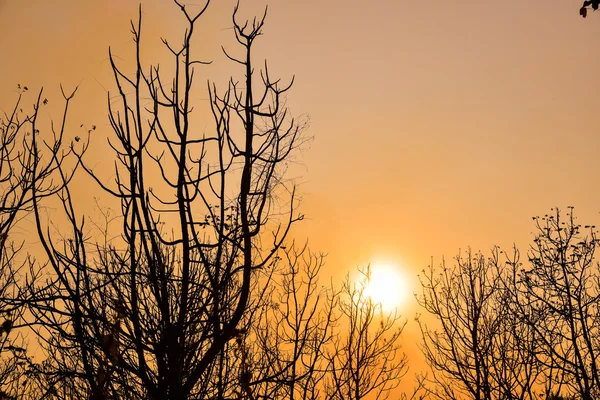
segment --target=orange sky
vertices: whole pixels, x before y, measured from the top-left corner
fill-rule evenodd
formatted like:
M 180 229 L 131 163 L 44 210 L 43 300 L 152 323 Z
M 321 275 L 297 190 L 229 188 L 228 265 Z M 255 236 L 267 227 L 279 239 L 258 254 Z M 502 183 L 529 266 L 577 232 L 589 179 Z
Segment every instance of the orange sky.
M 454 256 L 459 248 L 489 249 L 494 243 L 509 247 L 514 241 L 525 250 L 533 230 L 531 215 L 547 213 L 550 207 L 574 205 L 581 222 L 599 223 L 600 171 L 597 155 L 600 145 L 600 121 L 596 108 L 600 103 L 600 81 L 593 72 L 600 71 L 600 13 L 591 13 L 586 20 L 577 15 L 581 0 L 428 1 L 404 0 L 271 0 L 266 29 L 255 55 L 269 59 L 272 74 L 287 78 L 296 75 L 296 85 L 288 99 L 293 113 L 310 115 L 310 134 L 316 139 L 300 156 L 304 166 L 294 170 L 304 194 L 303 210 L 309 219 L 295 229 L 297 238 L 309 237 L 314 249 L 329 253 L 328 271 L 339 277 L 356 266 L 379 260 L 397 262 L 412 276 L 434 259 Z M 8 107 L 16 97 L 16 83 L 28 84 L 34 90 L 44 84 L 57 101 L 57 84 L 82 85 L 75 106 L 76 123 L 97 124 L 101 133 L 109 133 L 103 87 L 112 89 L 107 58 L 108 44 L 126 61 L 132 58 L 128 20 L 136 15 L 138 0 L 0 0 L 1 107 Z M 217 1 L 204 19 L 203 41 L 198 44 L 201 57 L 214 60 L 220 67 L 208 67 L 206 76 L 221 82 L 230 72 L 218 50 L 221 43 L 231 44 L 230 14 L 234 1 Z M 176 39 L 180 20 L 170 0 L 143 0 L 149 40 L 144 43 L 147 59 L 162 52 L 157 33 Z M 244 15 L 261 14 L 264 1 L 241 0 Z M 406 309 L 410 320 L 416 310 Z

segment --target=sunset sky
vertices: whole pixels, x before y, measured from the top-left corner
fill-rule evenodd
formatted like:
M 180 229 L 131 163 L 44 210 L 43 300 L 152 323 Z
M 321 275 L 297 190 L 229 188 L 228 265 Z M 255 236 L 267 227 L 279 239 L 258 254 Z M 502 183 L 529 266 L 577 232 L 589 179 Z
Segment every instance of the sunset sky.
M 551 207 L 574 206 L 580 222 L 600 223 L 600 167 L 597 154 L 600 148 L 600 78 L 600 11 L 582 19 L 578 14 L 581 0 L 428 1 L 404 0 L 270 0 L 265 36 L 260 39 L 255 56 L 268 59 L 271 75 L 288 79 L 295 75 L 295 85 L 287 100 L 293 114 L 310 118 L 308 134 L 315 139 L 296 156 L 301 165 L 291 168 L 303 197 L 302 210 L 308 218 L 292 231 L 297 240 L 309 239 L 312 249 L 328 253 L 327 272 L 338 279 L 359 265 L 382 262 L 396 264 L 411 278 L 430 263 L 452 258 L 460 248 L 487 251 L 494 245 L 527 247 L 533 234 L 532 216 L 547 213 Z M 7 108 L 16 100 L 16 83 L 27 84 L 33 91 L 45 86 L 48 98 L 59 104 L 58 85 L 81 85 L 73 109 L 73 126 L 97 124 L 99 136 L 112 134 L 106 116 L 106 89 L 114 91 L 107 57 L 109 44 L 124 63 L 133 59 L 129 20 L 137 15 L 138 0 L 0 0 L 0 107 Z M 233 1 L 219 0 L 210 8 L 201 25 L 206 34 L 196 48 L 200 58 L 213 60 L 215 65 L 198 70 L 198 85 L 211 78 L 223 86 L 233 67 L 220 52 L 220 45 L 233 46 L 230 26 Z M 158 35 L 175 40 L 181 37 L 181 20 L 176 7 L 167 0 L 143 0 L 146 39 L 143 43 L 145 61 L 154 61 L 164 54 Z M 261 15 L 265 1 L 241 0 L 243 16 Z M 411 321 L 417 306 L 407 306 L 403 312 Z

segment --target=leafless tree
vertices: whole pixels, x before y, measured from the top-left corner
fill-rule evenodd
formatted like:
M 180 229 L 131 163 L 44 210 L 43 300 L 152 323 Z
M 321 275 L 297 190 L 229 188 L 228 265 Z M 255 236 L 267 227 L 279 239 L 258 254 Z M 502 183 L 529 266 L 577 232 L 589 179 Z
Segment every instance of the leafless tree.
M 15 385 L 19 385 L 23 371 L 19 368 L 18 359 L 19 352 L 15 352 L 13 326 L 18 318 L 21 309 L 14 307 L 10 300 L 16 297 L 15 275 L 13 271 L 17 249 L 10 241 L 9 234 L 17 219 L 20 212 L 27 208 L 26 200 L 27 192 L 30 182 L 26 168 L 20 168 L 21 160 L 25 161 L 22 150 L 26 134 L 26 125 L 29 121 L 29 116 L 23 115 L 21 101 L 24 89 L 19 88 L 21 92 L 11 114 L 5 113 L 0 120 L 0 185 L 2 205 L 0 207 L 0 315 L 1 319 L 0 332 L 0 395 L 4 397 L 16 397 Z
M 266 296 L 254 296 L 258 301 L 255 311 L 248 314 L 248 329 L 238 342 L 238 353 L 244 367 L 239 370 L 248 382 L 248 391 L 257 399 L 323 399 L 323 388 L 322 384 L 327 368 L 327 361 L 324 355 L 327 348 L 331 346 L 332 330 L 336 316 L 338 297 L 331 287 L 320 284 L 319 277 L 324 261 L 324 255 L 310 252 L 306 246 L 298 247 L 292 245 L 284 249 L 280 265 L 269 278 L 269 283 L 262 287 L 268 292 Z
M 265 17 L 239 23 L 237 6 L 233 13 L 233 31 L 241 50 L 239 56 L 227 49 L 226 56 L 241 67 L 245 77 L 242 83 L 231 80 L 226 90 L 220 93 L 215 84 L 207 85 L 214 131 L 205 134 L 194 123 L 192 96 L 196 67 L 205 63 L 194 58 L 193 39 L 197 22 L 209 5 L 208 1 L 196 12 L 175 0 L 187 25 L 180 46 L 163 41 L 173 60 L 173 74 L 168 76 L 156 65 L 145 68 L 140 56 L 142 20 L 132 24 L 136 58 L 133 75 L 122 70 L 110 53 L 119 102 L 118 108 L 109 95 L 109 118 L 114 134 L 109 140 L 115 158 L 114 183 L 107 183 L 100 174 L 86 164 L 84 155 L 91 138 L 78 138 L 71 146 L 89 177 L 121 204 L 119 237 L 106 242 L 91 239 L 85 218 L 78 214 L 68 172 L 54 156 L 54 179 L 61 188 L 56 194 L 62 205 L 63 229 L 56 233 L 47 227 L 43 209 L 46 193 L 34 185 L 32 192 L 37 231 L 48 261 L 42 266 L 52 279 L 29 286 L 33 300 L 29 302 L 48 361 L 41 369 L 46 376 L 47 398 L 130 398 L 159 399 L 226 398 L 221 383 L 213 379 L 224 354 L 240 336 L 251 301 L 252 291 L 263 270 L 273 263 L 293 223 L 303 217 L 296 210 L 295 188 L 284 180 L 282 165 L 301 142 L 302 125 L 292 118 L 285 107 L 284 96 L 291 86 L 271 78 L 266 65 L 258 74 L 253 63 L 253 43 L 262 33 Z M 247 395 L 243 380 L 237 382 L 239 394 Z
M 330 362 L 326 386 L 327 398 L 339 400 L 347 399 L 358 400 L 371 396 L 377 399 L 386 399 L 392 390 L 396 388 L 407 371 L 407 358 L 401 351 L 400 339 L 405 325 L 396 311 L 388 313 L 383 310 L 381 305 L 374 302 L 365 292 L 370 278 L 370 268 L 359 270 L 363 277 L 356 282 L 347 277 L 340 294 L 340 309 L 339 330 L 334 338 L 333 347 L 327 355 Z
M 53 124 L 47 131 L 51 131 L 50 140 L 43 141 L 39 138 L 41 126 L 38 120 L 40 108 L 47 104 L 48 100 L 43 97 L 43 90 L 39 91 L 32 108 L 24 104 L 29 87 L 17 85 L 18 97 L 11 112 L 0 115 L 0 322 L 0 395 L 4 398 L 16 399 L 29 398 L 30 390 L 34 384 L 35 366 L 25 348 L 25 338 L 20 329 L 31 324 L 24 316 L 25 304 L 28 299 L 21 287 L 22 279 L 27 265 L 31 265 L 32 259 L 24 253 L 24 235 L 19 236 L 14 228 L 35 209 L 35 191 L 41 197 L 54 195 L 61 189 L 61 185 L 49 179 L 56 170 L 56 165 L 62 163 L 70 155 L 69 151 L 57 151 L 61 144 L 61 134 L 56 131 Z M 65 115 L 74 92 L 68 95 L 63 94 L 66 101 L 64 111 Z M 39 276 L 36 271 L 31 278 Z M 42 155 L 47 150 L 45 159 Z M 71 175 L 64 178 L 70 179 Z
M 535 386 L 540 370 L 536 361 L 534 333 L 530 327 L 522 324 L 511 309 L 511 292 L 505 289 L 505 284 L 511 275 L 500 261 L 500 250 L 495 248 L 488 259 L 481 253 L 473 254 L 469 250 L 465 256 L 457 255 L 455 266 L 447 266 L 444 261 L 438 270 L 432 266 L 420 276 L 423 293 L 417 300 L 428 314 L 418 318 L 422 336 L 422 350 L 427 362 L 434 372 L 430 392 L 435 397 L 447 399 L 471 398 L 478 400 L 507 399 L 536 399 Z M 517 265 L 516 253 L 507 260 L 510 265 Z
M 23 275 L 13 260 L 19 249 L 3 252 L 2 313 L 8 316 L 2 326 L 0 351 L 12 350 L 14 364 L 25 371 L 10 382 L 3 378 L 4 387 L 29 382 L 23 399 L 257 399 L 360 399 L 370 396 L 384 400 L 397 385 L 407 369 L 407 358 L 399 352 L 403 324 L 395 313 L 387 314 L 365 295 L 369 272 L 359 284 L 347 280 L 340 293 L 318 280 L 325 258 L 287 239 L 291 226 L 299 219 L 294 183 L 285 179 L 285 165 L 302 142 L 305 124 L 289 116 L 284 97 L 292 85 L 271 79 L 266 62 L 260 71 L 254 67 L 253 45 L 262 32 L 266 17 L 241 22 L 236 5 L 232 20 L 237 49 L 223 49 L 226 57 L 244 73 L 242 82 L 231 79 L 223 91 L 209 81 L 205 114 L 194 112 L 194 76 L 206 62 L 193 58 L 196 27 L 211 1 L 193 9 L 174 0 L 186 25 L 181 45 L 162 40 L 171 59 L 170 74 L 156 64 L 146 67 L 142 59 L 142 10 L 131 27 L 135 46 L 135 62 L 131 74 L 108 52 L 117 94 L 108 96 L 109 120 L 112 131 L 107 137 L 114 163 L 113 181 L 89 164 L 87 152 L 101 132 L 93 125 L 67 142 L 67 112 L 74 93 L 63 93 L 66 108 L 61 121 L 40 134 L 38 108 L 46 103 L 40 92 L 32 114 L 24 120 L 28 127 L 23 153 L 3 152 L 2 166 L 18 165 L 21 172 L 0 173 L 8 188 L 4 195 L 5 217 L 0 228 L 13 226 L 18 212 L 31 211 L 41 252 L 34 257 L 23 253 Z M 82 194 L 74 190 L 73 177 L 95 185 L 119 207 L 117 212 L 97 202 L 100 223 L 82 212 Z M 7 342 L 17 314 L 36 336 L 44 359 L 34 364 L 23 349 Z M 14 138 L 22 125 L 9 122 L 3 132 Z M 213 130 L 198 129 L 201 120 L 208 116 Z
M 558 209 L 553 209 L 551 214 L 540 217 L 534 217 L 537 232 L 529 252 L 529 266 L 520 270 L 517 306 L 524 324 L 534 330 L 539 340 L 537 353 L 539 358 L 552 373 L 547 375 L 547 380 L 551 380 L 560 387 L 565 386 L 566 393 L 585 400 L 597 398 L 600 394 L 599 358 L 600 346 L 599 336 L 600 312 L 599 304 L 600 296 L 600 279 L 595 253 L 598 242 L 594 225 L 583 227 L 577 223 L 572 208 L 567 212 L 562 214 Z

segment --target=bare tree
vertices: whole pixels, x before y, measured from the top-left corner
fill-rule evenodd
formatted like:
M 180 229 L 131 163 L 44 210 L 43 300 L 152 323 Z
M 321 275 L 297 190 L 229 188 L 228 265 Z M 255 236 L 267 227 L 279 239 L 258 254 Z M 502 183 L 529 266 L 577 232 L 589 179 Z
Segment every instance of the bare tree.
M 557 209 L 553 209 L 551 214 L 541 217 L 534 217 L 537 232 L 529 252 L 529 266 L 520 271 L 519 278 L 517 306 L 524 324 L 534 330 L 539 339 L 537 355 L 552 373 L 547 375 L 547 380 L 552 380 L 557 387 L 566 386 L 567 393 L 586 400 L 596 398 L 600 395 L 599 355 L 600 349 L 599 333 L 600 315 L 600 279 L 595 253 L 598 242 L 594 226 L 582 226 L 576 223 L 572 208 L 566 213 L 562 213 Z
M 24 242 L 24 235 L 15 234 L 14 228 L 34 210 L 36 190 L 40 197 L 54 195 L 61 189 L 61 185 L 49 179 L 56 170 L 56 165 L 62 163 L 70 155 L 69 151 L 57 152 L 62 137 L 54 130 L 53 124 L 48 130 L 52 133 L 50 141 L 40 141 L 40 124 L 38 120 L 40 108 L 47 104 L 48 100 L 43 97 L 43 90 L 39 91 L 32 108 L 22 104 L 29 87 L 17 85 L 18 97 L 11 112 L 0 115 L 0 366 L 0 394 L 3 398 L 18 399 L 27 398 L 35 382 L 35 366 L 25 348 L 25 339 L 20 329 L 31 324 L 24 316 L 25 306 L 28 299 L 21 286 L 26 267 L 31 264 L 32 258 L 23 252 Z M 69 95 L 64 95 L 66 102 L 64 110 L 65 115 L 74 92 Z M 35 278 L 40 274 L 34 271 L 30 278 Z M 48 150 L 44 160 L 43 149 Z M 70 175 L 64 177 L 70 180 Z
M 45 360 L 34 364 L 21 348 L 5 346 L 14 319 L 13 314 L 2 327 L 2 350 L 11 350 L 26 371 L 10 384 L 29 382 L 26 398 L 45 399 L 81 398 L 86 399 L 338 399 L 387 398 L 407 371 L 407 358 L 399 352 L 403 326 L 397 313 L 386 314 L 364 294 L 370 272 L 358 283 L 346 281 L 340 294 L 318 280 L 325 258 L 289 241 L 290 226 L 300 219 L 293 182 L 285 179 L 285 164 L 302 143 L 304 124 L 289 116 L 284 97 L 292 86 L 270 78 L 266 62 L 262 71 L 254 67 L 254 42 L 262 33 L 266 17 L 240 22 L 236 5 L 232 18 L 237 50 L 224 49 L 225 56 L 245 74 L 241 82 L 231 79 L 223 91 L 210 81 L 207 86 L 208 100 L 205 114 L 193 113 L 194 75 L 205 62 L 193 57 L 196 26 L 211 2 L 193 9 L 174 0 L 186 25 L 181 45 L 162 40 L 172 60 L 171 75 L 157 65 L 144 66 L 142 59 L 142 11 L 131 27 L 135 45 L 135 61 L 132 74 L 116 63 L 116 56 L 109 52 L 117 95 L 108 97 L 109 121 L 113 132 L 107 137 L 114 163 L 113 181 L 89 164 L 87 154 L 97 127 L 93 126 L 67 144 L 67 112 L 74 93 L 64 93 L 65 111 L 60 123 L 52 124 L 50 134 L 39 135 L 38 109 L 45 102 L 40 95 L 28 120 L 30 131 L 20 163 L 27 178 L 4 198 L 23 192 L 21 203 L 4 202 L 13 210 L 31 211 L 43 255 L 24 257 L 27 275 L 21 277 L 17 265 L 7 260 L 6 289 L 0 295 L 4 312 L 18 312 L 36 337 Z M 81 194 L 75 193 L 73 179 L 76 173 L 103 191 L 120 208 L 116 213 L 98 202 L 101 224 L 82 213 Z M 208 114 L 213 130 L 198 130 L 198 122 Z
M 223 359 L 234 355 L 222 355 L 238 337 L 250 306 L 253 287 L 261 274 L 274 260 L 293 223 L 303 217 L 296 210 L 295 189 L 284 181 L 282 165 L 299 143 L 303 126 L 290 117 L 282 98 L 291 86 L 271 78 L 266 67 L 257 75 L 252 59 L 254 41 L 262 34 L 265 17 L 239 23 L 236 8 L 233 13 L 233 32 L 242 52 L 238 57 L 228 50 L 226 56 L 240 66 L 246 77 L 242 83 L 232 80 L 221 94 L 214 83 L 207 86 L 214 127 L 213 133 L 203 133 L 192 123 L 192 92 L 196 67 L 205 63 L 194 58 L 193 39 L 197 22 L 209 5 L 208 1 L 196 12 L 175 0 L 187 25 L 180 46 L 163 41 L 173 60 L 173 75 L 167 77 L 157 65 L 145 68 L 140 57 L 142 21 L 132 24 L 136 58 L 133 74 L 124 73 L 110 53 L 120 110 L 109 95 L 110 122 L 115 135 L 108 140 L 115 156 L 115 182 L 108 183 L 84 162 L 90 138 L 76 140 L 70 148 L 77 153 L 83 169 L 103 190 L 121 203 L 119 237 L 107 243 L 90 238 L 85 218 L 79 215 L 69 182 L 70 176 L 56 156 L 52 159 L 63 215 L 68 229 L 55 233 L 47 227 L 42 205 L 48 194 L 34 185 L 32 192 L 37 232 L 47 257 L 46 272 L 55 278 L 29 286 L 33 300 L 29 303 L 48 362 L 41 369 L 46 376 L 47 398 L 130 398 L 159 399 L 226 398 L 221 382 L 213 379 Z M 245 394 L 244 382 L 238 380 L 239 392 Z
M 330 286 L 320 285 L 319 278 L 324 261 L 324 255 L 310 252 L 305 245 L 298 248 L 293 244 L 283 250 L 283 256 L 279 266 L 269 278 L 264 288 L 265 296 L 255 296 L 257 304 L 248 315 L 248 328 L 238 342 L 238 353 L 242 366 L 240 372 L 248 384 L 248 391 L 257 399 L 323 399 L 323 380 L 327 367 L 325 352 L 331 342 L 338 297 Z
M 532 331 L 529 326 L 521 324 L 511 309 L 511 292 L 505 289 L 504 283 L 510 278 L 500 262 L 500 250 L 495 248 L 488 259 L 482 254 L 472 254 L 470 249 L 465 256 L 457 255 L 455 266 L 449 267 L 443 262 L 439 270 L 432 266 L 420 276 L 423 291 L 417 302 L 427 311 L 428 316 L 418 318 L 422 336 L 422 350 L 428 364 L 434 371 L 430 393 L 438 398 L 451 399 L 471 398 L 477 400 L 508 399 L 532 399 L 537 397 L 534 391 L 536 380 L 540 373 L 535 356 L 535 342 Z M 507 262 L 516 266 L 517 253 Z M 434 317 L 434 323 L 429 322 L 429 316 Z
M 26 125 L 30 119 L 28 115 L 23 115 L 21 101 L 24 89 L 19 88 L 21 92 L 15 106 L 10 114 L 5 113 L 0 120 L 0 187 L 1 193 L 0 220 L 0 315 L 1 319 L 0 332 L 0 397 L 15 398 L 23 370 L 18 366 L 20 352 L 15 351 L 13 326 L 18 319 L 21 309 L 13 306 L 11 299 L 19 296 L 14 292 L 17 288 L 14 270 L 15 256 L 18 249 L 10 241 L 9 234 L 17 219 L 20 212 L 27 208 L 27 193 L 30 181 L 26 168 L 21 168 L 21 161 L 27 165 L 25 156 L 21 150 L 24 146 Z
M 359 270 L 363 277 L 358 282 L 352 281 L 347 277 L 340 295 L 340 312 L 339 329 L 334 338 L 333 347 L 327 355 L 330 362 L 326 386 L 327 398 L 339 400 L 345 399 L 360 400 L 370 395 L 377 399 L 386 399 L 392 390 L 396 388 L 407 371 L 407 358 L 401 351 L 400 338 L 405 325 L 396 311 L 385 313 L 380 304 L 375 303 L 365 293 L 370 277 L 370 269 Z

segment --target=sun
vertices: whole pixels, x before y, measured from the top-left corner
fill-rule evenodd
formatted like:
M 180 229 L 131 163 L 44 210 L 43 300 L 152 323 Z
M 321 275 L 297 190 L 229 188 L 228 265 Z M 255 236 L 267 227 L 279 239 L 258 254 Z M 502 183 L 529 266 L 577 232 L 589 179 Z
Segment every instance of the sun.
M 383 310 L 388 311 L 393 311 L 398 309 L 403 306 L 409 296 L 409 286 L 406 279 L 399 267 L 388 264 L 375 264 L 370 266 L 370 278 L 364 292 L 365 296 L 369 298 L 375 303 L 380 305 Z

